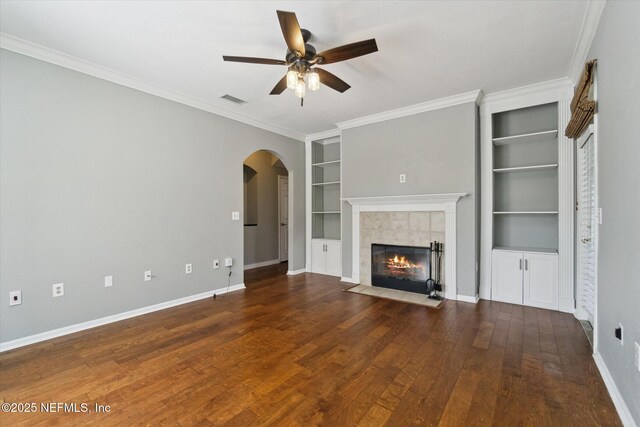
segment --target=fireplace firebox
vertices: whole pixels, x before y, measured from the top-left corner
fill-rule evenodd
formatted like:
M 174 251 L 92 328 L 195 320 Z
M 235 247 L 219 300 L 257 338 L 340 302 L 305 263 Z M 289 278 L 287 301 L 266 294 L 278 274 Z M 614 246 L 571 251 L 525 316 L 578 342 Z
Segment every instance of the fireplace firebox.
M 378 244 L 372 244 L 371 257 L 371 284 L 375 286 L 424 294 L 429 294 L 428 283 L 431 277 L 431 249 L 427 247 L 419 247 Z

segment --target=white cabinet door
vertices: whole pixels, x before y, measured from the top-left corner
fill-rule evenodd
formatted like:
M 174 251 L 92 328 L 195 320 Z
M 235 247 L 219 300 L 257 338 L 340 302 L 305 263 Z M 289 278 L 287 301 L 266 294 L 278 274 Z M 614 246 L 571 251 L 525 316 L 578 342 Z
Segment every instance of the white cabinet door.
M 519 304 L 523 304 L 523 266 L 524 260 L 523 254 L 518 252 L 498 251 L 494 251 L 492 258 L 492 300 L 500 301 L 510 303 Z
M 312 240 L 311 249 L 311 268 L 312 272 L 324 274 L 325 270 L 325 242 L 322 240 Z
M 337 241 L 331 242 L 326 242 L 325 263 L 325 268 L 326 274 L 336 276 L 341 276 L 341 242 Z
M 524 256 L 524 304 L 530 306 L 554 310 L 558 310 L 558 258 L 556 254 L 525 253 Z

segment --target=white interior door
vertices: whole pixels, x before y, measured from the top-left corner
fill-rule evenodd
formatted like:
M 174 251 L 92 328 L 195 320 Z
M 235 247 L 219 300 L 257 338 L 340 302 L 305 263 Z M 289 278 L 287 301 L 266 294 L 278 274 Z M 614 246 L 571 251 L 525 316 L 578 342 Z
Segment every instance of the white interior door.
M 577 304 L 576 317 L 583 320 L 587 320 L 594 326 L 594 313 L 595 307 L 597 247 L 596 236 L 596 215 L 597 211 L 596 194 L 595 136 L 591 125 L 578 140 L 577 151 L 578 174 L 577 179 L 578 206 L 577 255 Z
M 279 220 L 279 258 L 281 262 L 288 261 L 288 214 L 289 198 L 288 177 L 282 176 L 278 176 L 278 180 Z

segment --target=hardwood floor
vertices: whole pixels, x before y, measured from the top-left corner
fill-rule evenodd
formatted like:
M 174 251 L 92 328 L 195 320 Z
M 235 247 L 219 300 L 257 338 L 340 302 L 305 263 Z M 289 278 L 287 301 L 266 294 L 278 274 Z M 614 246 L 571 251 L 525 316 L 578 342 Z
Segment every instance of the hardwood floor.
M 371 426 L 440 425 L 571 426 L 622 425 L 591 357 L 589 345 L 579 323 L 569 314 L 485 301 L 476 305 L 448 300 L 440 310 L 340 291 L 346 285 L 331 277 L 311 274 L 286 277 L 281 264 L 247 273 L 245 290 L 169 309 L 0 354 L 0 401 L 38 404 L 36 413 L 0 413 L 0 425 L 76 424 L 125 425 L 288 425 Z M 88 404 L 92 413 L 42 413 L 41 402 Z M 110 405 L 110 412 L 96 413 L 95 404 Z

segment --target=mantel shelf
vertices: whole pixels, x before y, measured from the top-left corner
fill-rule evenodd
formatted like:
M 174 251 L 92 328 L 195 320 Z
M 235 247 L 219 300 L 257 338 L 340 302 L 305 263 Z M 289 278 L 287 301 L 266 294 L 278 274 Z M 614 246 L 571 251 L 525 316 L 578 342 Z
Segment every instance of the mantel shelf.
M 535 165 L 504 168 L 499 168 L 493 169 L 494 174 L 495 173 L 522 172 L 531 171 L 549 170 L 553 169 L 557 169 L 558 165 L 557 162 L 553 164 Z
M 510 136 L 505 137 L 493 138 L 493 142 L 496 146 L 519 143 L 524 143 L 542 140 L 554 139 L 557 138 L 558 129 L 546 131 L 522 134 Z
M 470 195 L 467 193 L 436 193 L 434 194 L 406 195 L 378 196 L 343 198 L 339 200 L 349 202 L 352 206 L 381 205 L 415 204 L 455 203 L 461 198 Z

